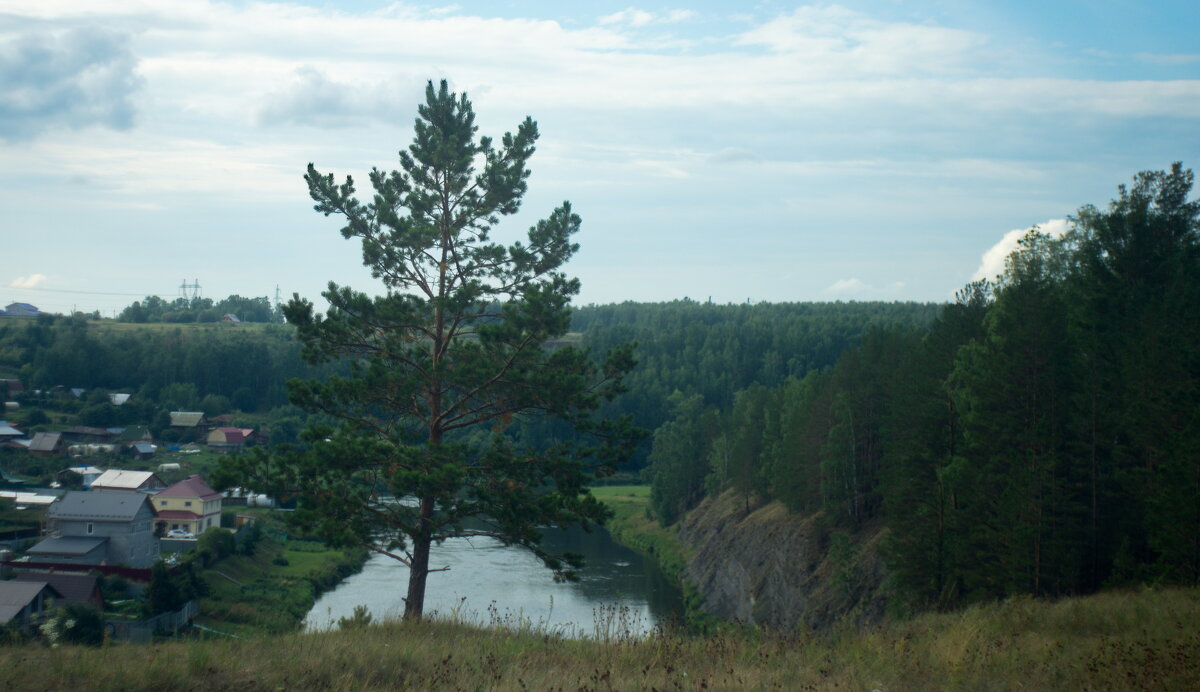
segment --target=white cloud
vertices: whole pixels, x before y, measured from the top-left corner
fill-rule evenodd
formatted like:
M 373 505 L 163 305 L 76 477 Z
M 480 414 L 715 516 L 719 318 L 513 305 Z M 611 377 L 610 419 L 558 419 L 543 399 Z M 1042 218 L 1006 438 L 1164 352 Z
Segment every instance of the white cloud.
M 1017 249 L 1019 240 L 1034 228 L 1038 228 L 1042 233 L 1054 237 L 1062 237 L 1071 227 L 1069 221 L 1065 219 L 1051 219 L 1036 225 L 1021 229 L 1013 229 L 1004 234 L 1000 241 L 987 250 L 982 256 L 980 265 L 972 276 L 971 281 L 983 279 L 993 280 L 1005 272 L 1005 262 L 1009 255 Z
M 683 9 L 670 10 L 664 14 L 657 14 L 636 8 L 632 7 L 598 18 L 598 23 L 602 25 L 622 25 L 634 28 L 639 28 L 653 24 L 672 24 L 682 22 L 695 17 L 695 12 Z
M 47 279 L 46 275 L 37 273 L 27 276 L 22 276 L 17 278 L 10 282 L 9 287 L 14 288 L 22 288 L 24 289 L 33 288 L 41 284 Z
M 838 297 L 843 296 L 849 297 L 861 295 L 871 290 L 871 286 L 862 281 L 857 278 L 850 278 L 840 280 L 825 288 L 822 292 L 827 295 Z

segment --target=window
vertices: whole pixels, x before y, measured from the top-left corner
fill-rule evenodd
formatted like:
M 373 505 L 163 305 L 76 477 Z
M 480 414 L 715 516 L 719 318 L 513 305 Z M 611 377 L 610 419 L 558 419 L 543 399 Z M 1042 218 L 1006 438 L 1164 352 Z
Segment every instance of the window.
M 88 522 L 86 528 L 86 532 L 88 535 L 92 535 L 94 531 L 94 524 L 90 522 Z
M 191 507 L 192 503 L 191 501 L 185 501 L 184 505 L 186 506 L 184 507 Z
M 162 500 L 162 507 L 164 507 L 164 508 L 168 506 L 168 500 Z

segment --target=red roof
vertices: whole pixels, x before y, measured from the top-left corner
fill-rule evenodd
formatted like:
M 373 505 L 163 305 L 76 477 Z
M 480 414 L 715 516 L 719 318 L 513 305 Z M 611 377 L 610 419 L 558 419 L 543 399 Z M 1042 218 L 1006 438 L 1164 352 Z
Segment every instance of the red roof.
M 194 520 L 198 520 L 202 517 L 198 514 L 188 510 L 159 510 L 156 515 L 156 519 Z
M 205 483 L 201 476 L 193 475 L 172 485 L 158 493 L 155 497 L 171 497 L 198 498 L 204 500 L 219 498 L 221 494 L 215 491 Z

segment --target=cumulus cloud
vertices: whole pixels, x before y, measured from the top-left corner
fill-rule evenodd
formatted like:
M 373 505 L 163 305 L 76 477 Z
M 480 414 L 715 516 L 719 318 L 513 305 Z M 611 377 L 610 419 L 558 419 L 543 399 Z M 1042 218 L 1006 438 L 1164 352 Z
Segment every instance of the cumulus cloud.
M 22 289 L 34 288 L 46 280 L 46 276 L 40 273 L 36 273 L 28 276 L 22 276 L 15 279 L 10 282 L 9 287 L 14 288 L 24 288 Z
M 1054 237 L 1060 237 L 1071 228 L 1069 221 L 1065 219 L 1052 219 L 1030 227 L 1010 230 L 994 245 L 983 254 L 980 265 L 971 278 L 972 282 L 982 279 L 992 280 L 1005 272 L 1005 262 L 1009 255 L 1017 249 L 1018 241 L 1034 228 L 1047 235 Z
M 260 125 L 295 124 L 323 127 L 349 127 L 374 118 L 390 123 L 407 118 L 412 110 L 412 103 L 423 101 L 423 80 L 411 76 L 376 82 L 354 83 L 336 80 L 311 65 L 304 65 L 295 70 L 289 83 L 282 88 L 267 95 L 258 111 L 257 120 Z
M 130 50 L 129 35 L 95 27 L 80 27 L 63 31 L 0 35 L 0 139 L 25 139 L 56 126 L 79 128 L 95 125 L 121 130 L 132 127 L 135 112 L 133 96 L 143 82 L 136 72 L 138 61 Z

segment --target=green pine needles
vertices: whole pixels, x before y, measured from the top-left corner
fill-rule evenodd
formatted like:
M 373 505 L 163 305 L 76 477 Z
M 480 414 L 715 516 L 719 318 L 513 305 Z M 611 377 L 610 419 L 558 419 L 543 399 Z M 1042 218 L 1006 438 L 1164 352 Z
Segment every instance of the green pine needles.
M 431 548 L 451 537 L 487 536 L 532 550 L 560 577 L 571 578 L 578 558 L 547 553 L 539 544 L 541 528 L 604 521 L 607 511 L 587 490 L 586 483 L 629 456 L 640 435 L 626 420 L 602 421 L 593 416 L 598 405 L 623 391 L 622 378 L 634 364 L 631 343 L 611 349 L 601 361 L 579 348 L 546 346 L 569 329 L 570 302 L 580 284 L 560 271 L 579 246 L 571 240 L 581 223 L 567 201 L 529 229 L 526 241 L 506 245 L 490 240 L 490 232 L 501 218 L 518 212 L 530 172 L 527 165 L 539 133 L 529 117 L 498 143 L 478 136 L 470 100 L 429 82 L 411 146 L 399 152 L 400 170 L 371 172 L 372 200 L 363 204 L 349 175 L 342 185 L 310 164 L 305 177 L 317 211 L 344 219 L 343 236 L 361 241 L 363 262 L 383 284 L 383 295 L 373 296 L 331 283 L 324 295 L 331 307 L 321 316 L 310 301 L 295 296 L 284 309 L 310 363 L 348 362 L 347 374 L 318 381 L 290 381 L 289 398 L 297 405 L 336 424 L 309 426 L 301 444 L 229 463 L 237 481 L 279 496 L 294 495 L 300 500 L 293 521 L 335 546 L 364 545 L 410 567 L 405 617 L 422 616 L 427 576 L 441 568 L 431 562 Z M 533 448 L 507 432 L 516 420 L 544 415 L 567 423 L 558 439 Z

